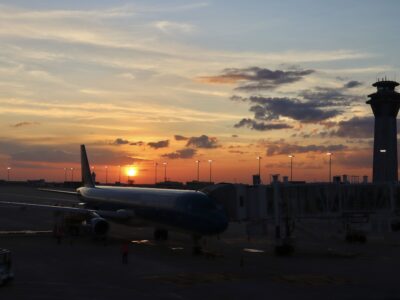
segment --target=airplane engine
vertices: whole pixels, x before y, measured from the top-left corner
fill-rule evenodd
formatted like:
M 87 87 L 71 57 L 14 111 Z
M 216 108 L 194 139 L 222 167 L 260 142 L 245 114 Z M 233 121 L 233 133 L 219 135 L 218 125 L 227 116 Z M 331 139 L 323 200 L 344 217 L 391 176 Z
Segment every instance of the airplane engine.
M 110 226 L 107 220 L 104 219 L 99 217 L 95 217 L 97 218 L 92 218 L 90 221 L 90 226 L 93 233 L 97 235 L 105 235 L 108 231 Z

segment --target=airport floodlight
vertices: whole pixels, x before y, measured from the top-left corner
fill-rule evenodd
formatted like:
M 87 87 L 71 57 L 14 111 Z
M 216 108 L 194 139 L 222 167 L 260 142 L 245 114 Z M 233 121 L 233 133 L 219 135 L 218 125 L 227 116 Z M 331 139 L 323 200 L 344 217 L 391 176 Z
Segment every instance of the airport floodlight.
M 10 173 L 11 167 L 7 167 L 7 181 L 10 181 Z
M 158 162 L 155 162 L 154 164 L 155 170 L 154 168 L 155 172 L 154 179 L 154 183 L 157 184 L 157 172 Z
M 209 159 L 211 160 L 208 160 L 209 166 L 209 181 L 211 184 L 212 180 L 212 164 L 213 160 Z
M 71 172 L 71 182 L 75 181 L 74 180 L 74 168 L 72 167 L 70 168 Z
M 108 166 L 105 166 L 105 179 L 107 185 L 108 182 Z
M 199 183 L 199 172 L 200 160 L 196 160 L 197 168 L 197 180 Z
M 256 158 L 258 161 L 258 173 L 260 180 L 261 183 L 261 161 L 262 157 L 261 156 L 257 156 Z
M 331 171 L 332 161 L 332 157 L 333 153 L 329 152 L 328 152 L 325 154 L 329 156 L 329 178 L 328 182 L 332 182 Z
M 287 156 L 290 158 L 290 181 L 293 181 L 293 159 L 295 156 L 291 154 Z
M 168 181 L 167 180 L 167 162 L 163 162 L 164 168 L 164 182 Z

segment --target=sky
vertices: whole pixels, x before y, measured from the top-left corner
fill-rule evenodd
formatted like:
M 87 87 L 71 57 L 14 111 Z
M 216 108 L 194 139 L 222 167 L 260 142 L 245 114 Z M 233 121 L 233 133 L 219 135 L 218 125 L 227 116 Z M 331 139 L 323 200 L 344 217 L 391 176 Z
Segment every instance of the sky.
M 211 165 L 213 181 L 250 183 L 252 174 L 258 173 L 259 156 L 262 181 L 268 183 L 271 174 L 290 175 L 290 155 L 293 155 L 293 180 L 328 181 L 328 152 L 332 153 L 332 175 L 371 176 L 373 135 L 373 117 L 370 107 L 365 102 L 375 89 L 370 85 L 383 76 L 393 80 L 400 76 L 400 40 L 398 36 L 400 1 L 341 0 L 313 1 L 302 0 L 264 1 L 50 1 L 0 1 L 0 179 L 6 179 L 9 166 L 11 179 L 21 180 L 42 178 L 51 181 L 71 180 L 73 167 L 75 179 L 79 178 L 79 144 L 85 144 L 99 181 L 105 181 L 106 169 L 109 183 L 118 180 L 121 165 L 122 181 L 127 181 L 126 170 L 131 165 L 137 169 L 135 183 L 154 183 L 157 162 L 157 181 L 164 180 L 165 165 L 168 180 L 189 181 L 197 178 L 196 160 L 200 161 L 200 180 L 208 181 Z

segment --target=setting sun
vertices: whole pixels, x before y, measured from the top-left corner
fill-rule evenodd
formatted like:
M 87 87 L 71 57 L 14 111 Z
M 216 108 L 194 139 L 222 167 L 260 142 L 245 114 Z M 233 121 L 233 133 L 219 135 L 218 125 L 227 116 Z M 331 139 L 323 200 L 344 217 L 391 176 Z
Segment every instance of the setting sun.
M 137 175 L 137 169 L 134 167 L 129 167 L 126 172 L 129 177 L 132 177 Z

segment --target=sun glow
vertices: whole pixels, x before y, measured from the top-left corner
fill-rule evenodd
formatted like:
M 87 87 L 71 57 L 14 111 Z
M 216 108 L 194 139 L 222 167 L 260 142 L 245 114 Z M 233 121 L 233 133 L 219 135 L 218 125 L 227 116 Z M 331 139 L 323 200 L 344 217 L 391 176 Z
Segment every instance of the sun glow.
M 127 176 L 132 177 L 137 175 L 137 169 L 134 167 L 128 167 L 126 172 Z

